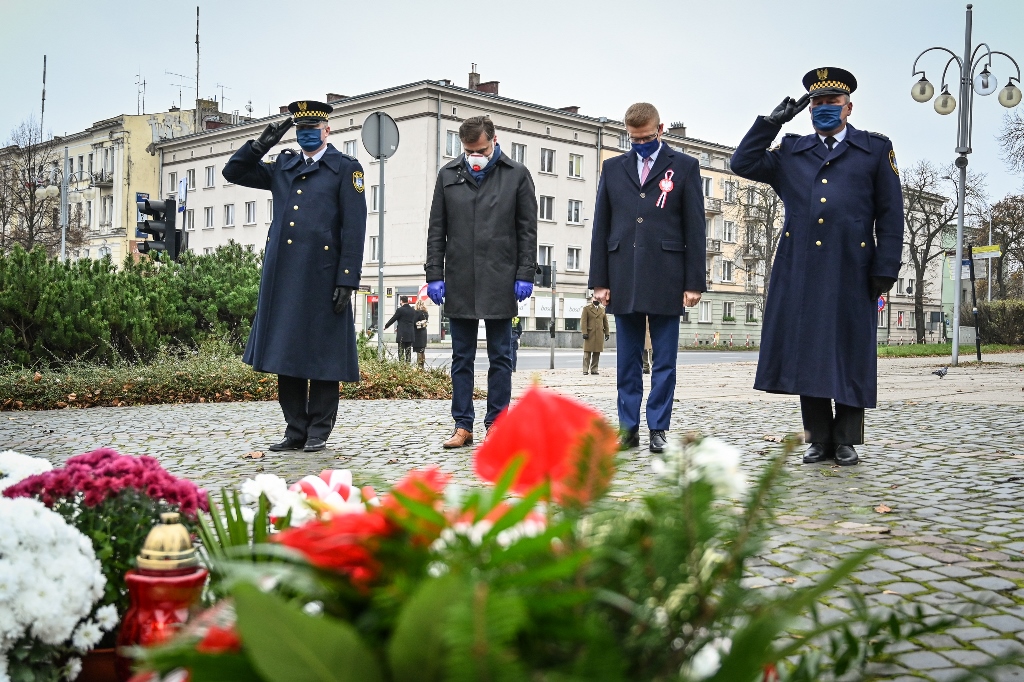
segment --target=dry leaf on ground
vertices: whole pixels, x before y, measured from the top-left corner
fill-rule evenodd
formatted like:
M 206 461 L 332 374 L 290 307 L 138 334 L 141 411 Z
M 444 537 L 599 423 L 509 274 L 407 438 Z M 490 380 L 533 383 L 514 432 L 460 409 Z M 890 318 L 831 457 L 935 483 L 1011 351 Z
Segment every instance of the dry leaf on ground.
M 263 452 L 259 451 L 252 451 L 254 452 L 249 452 L 242 456 L 242 458 L 252 459 L 255 460 L 263 458 L 265 456 Z
M 788 578 L 783 578 L 782 577 L 781 582 L 788 584 L 793 584 L 796 582 L 796 578 L 790 577 L 786 577 Z
M 874 508 L 874 511 L 878 513 L 888 513 L 892 511 L 892 509 L 884 504 L 880 504 L 880 505 Z

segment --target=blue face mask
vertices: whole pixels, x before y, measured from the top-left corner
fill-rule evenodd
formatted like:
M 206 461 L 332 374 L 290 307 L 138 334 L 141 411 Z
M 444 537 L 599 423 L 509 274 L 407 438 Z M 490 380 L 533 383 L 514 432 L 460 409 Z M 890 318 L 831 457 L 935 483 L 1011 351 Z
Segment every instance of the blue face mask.
M 812 124 L 815 129 L 821 131 L 831 131 L 837 128 L 842 124 L 841 113 L 843 105 L 824 104 L 816 107 L 811 111 L 812 119 Z
M 660 147 L 660 140 L 655 139 L 648 142 L 637 144 L 639 143 L 632 143 L 632 149 L 642 158 L 648 158 Z
M 320 148 L 322 144 L 321 133 L 321 129 L 298 129 L 296 132 L 296 138 L 299 145 L 302 149 L 308 152 L 313 152 Z

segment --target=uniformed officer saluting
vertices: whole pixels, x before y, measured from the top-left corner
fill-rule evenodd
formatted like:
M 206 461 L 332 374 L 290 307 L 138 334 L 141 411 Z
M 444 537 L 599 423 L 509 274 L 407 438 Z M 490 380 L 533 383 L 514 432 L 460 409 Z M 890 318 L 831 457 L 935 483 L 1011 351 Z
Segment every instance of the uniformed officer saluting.
M 902 191 L 892 145 L 884 135 L 857 130 L 846 122 L 853 108 L 849 95 L 858 87 L 852 73 L 831 66 L 810 71 L 802 81 L 808 92 L 799 101 L 788 97 L 768 116 L 758 117 L 732 157 L 731 169 L 742 177 L 770 184 L 785 203 L 785 220 L 774 261 L 764 316 L 761 347 L 754 389 L 800 395 L 805 437 L 811 444 L 803 457 L 806 464 L 834 458 L 840 466 L 859 463 L 854 446 L 863 442 L 865 408 L 875 408 L 877 391 L 876 300 L 893 285 L 900 269 L 904 228 Z M 814 135 L 786 135 L 778 147 L 767 149 L 782 127 L 809 103 Z
M 293 117 L 269 125 L 257 140 L 250 140 L 237 151 L 224 167 L 223 176 L 231 183 L 272 191 L 274 212 L 265 252 L 256 315 L 242 359 L 256 370 L 278 374 L 279 399 L 287 425 L 284 440 L 268 449 L 317 451 L 325 448 L 337 414 L 340 381 L 358 382 L 359 374 L 351 297 L 360 280 L 366 213 L 362 167 L 356 159 L 339 152 L 327 141 L 330 130 L 327 119 L 333 108 L 325 103 L 307 100 L 292 103 L 288 108 Z M 301 153 L 285 150 L 272 162 L 262 162 L 263 157 L 294 123 Z

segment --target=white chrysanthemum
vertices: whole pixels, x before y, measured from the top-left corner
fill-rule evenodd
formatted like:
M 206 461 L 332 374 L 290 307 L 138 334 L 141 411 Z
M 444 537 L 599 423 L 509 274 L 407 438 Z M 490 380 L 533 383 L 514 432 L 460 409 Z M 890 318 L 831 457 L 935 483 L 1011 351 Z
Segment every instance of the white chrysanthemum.
M 717 438 L 707 437 L 697 443 L 684 446 L 674 439 L 669 442 L 665 459 L 652 459 L 652 469 L 655 474 L 662 478 L 682 486 L 698 480 L 702 480 L 712 485 L 718 496 L 732 498 L 741 497 L 747 487 L 746 476 L 739 467 L 740 450 Z
M 52 470 L 52 465 L 47 460 L 20 454 L 12 450 L 0 452 L 0 490 L 13 485 L 28 477 Z
M 270 516 L 277 518 L 284 518 L 291 512 L 291 526 L 298 526 L 315 518 L 317 513 L 306 503 L 303 494 L 288 489 L 288 484 L 283 478 L 270 474 L 257 474 L 254 479 L 246 479 L 241 485 L 241 501 L 247 504 L 253 504 L 257 503 L 261 494 L 265 494 L 270 505 Z
M 71 658 L 67 663 L 64 674 L 66 679 L 72 682 L 78 678 L 82 670 L 82 662 L 80 658 Z
M 717 638 L 703 647 L 689 661 L 689 678 L 696 681 L 709 678 L 715 674 L 721 666 L 721 659 L 723 654 L 728 654 L 731 648 L 731 641 L 727 638 Z
M 116 607 L 112 604 L 104 606 L 97 610 L 96 615 L 96 621 L 100 628 L 106 631 L 111 631 L 116 627 L 119 621 L 118 613 Z
M 72 643 L 74 647 L 80 650 L 85 651 L 90 649 L 98 643 L 102 637 L 103 632 L 100 627 L 95 621 L 90 620 L 81 623 L 72 636 Z

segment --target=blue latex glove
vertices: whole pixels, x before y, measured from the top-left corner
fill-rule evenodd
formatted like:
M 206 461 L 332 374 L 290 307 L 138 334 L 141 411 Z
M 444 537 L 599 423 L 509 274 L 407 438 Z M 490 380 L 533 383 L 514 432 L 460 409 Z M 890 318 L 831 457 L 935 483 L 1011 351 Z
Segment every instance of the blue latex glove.
M 443 280 L 439 280 L 428 283 L 428 289 L 427 294 L 432 302 L 439 306 L 443 303 L 445 295 L 445 284 Z
M 515 294 L 518 302 L 522 302 L 531 296 L 533 292 L 533 282 L 528 281 L 516 280 L 515 285 Z

